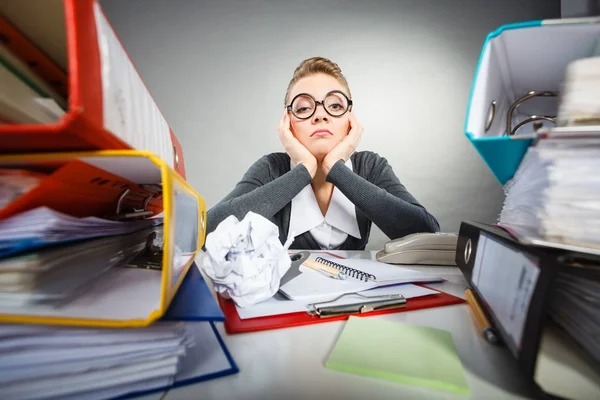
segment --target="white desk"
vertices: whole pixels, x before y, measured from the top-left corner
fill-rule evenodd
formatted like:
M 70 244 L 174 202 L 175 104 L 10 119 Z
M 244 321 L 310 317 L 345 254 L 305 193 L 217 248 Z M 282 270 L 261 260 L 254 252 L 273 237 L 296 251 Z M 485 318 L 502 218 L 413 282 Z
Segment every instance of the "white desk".
M 464 397 L 436 390 L 410 386 L 382 380 L 328 370 L 324 366 L 325 361 L 343 327 L 345 322 L 331 322 L 321 324 L 244 334 L 227 335 L 221 325 L 220 331 L 227 346 L 240 369 L 238 374 L 171 390 L 166 395 L 166 400 L 201 399 L 264 399 L 279 398 L 287 400 L 298 399 L 324 399 L 328 398 L 357 399 L 465 399 Z M 478 335 L 466 305 L 450 306 L 371 317 L 412 324 L 440 328 L 451 332 L 465 370 L 473 399 L 490 399 L 527 398 L 526 391 L 518 376 L 518 372 L 508 353 L 504 349 L 489 345 Z M 457 267 L 422 267 L 416 268 L 444 277 L 448 282 L 430 285 L 438 289 L 464 298 L 466 283 Z M 373 252 L 344 252 L 344 257 L 365 258 L 374 257 Z

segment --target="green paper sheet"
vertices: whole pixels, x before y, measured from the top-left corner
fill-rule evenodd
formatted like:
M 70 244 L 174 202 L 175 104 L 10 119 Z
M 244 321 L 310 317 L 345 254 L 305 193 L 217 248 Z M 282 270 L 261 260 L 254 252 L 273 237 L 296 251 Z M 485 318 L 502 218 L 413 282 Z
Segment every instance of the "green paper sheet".
M 468 396 L 470 392 L 461 362 L 457 354 L 451 334 L 447 331 L 431 328 L 391 322 L 372 318 L 350 317 L 326 363 L 326 367 L 330 369 L 394 381 L 412 385 L 430 387 Z

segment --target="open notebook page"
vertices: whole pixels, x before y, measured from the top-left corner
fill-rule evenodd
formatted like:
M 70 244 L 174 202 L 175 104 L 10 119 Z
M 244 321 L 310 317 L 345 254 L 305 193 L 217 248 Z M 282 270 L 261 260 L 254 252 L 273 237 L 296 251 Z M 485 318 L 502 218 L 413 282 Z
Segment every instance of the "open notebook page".
M 309 268 L 301 266 L 302 273 L 281 287 L 280 291 L 288 298 L 294 300 L 302 300 L 306 299 L 315 300 L 330 299 L 341 294 L 358 292 L 384 286 L 408 283 L 420 283 L 441 281 L 442 279 L 436 276 L 402 267 L 365 259 L 338 259 L 322 257 L 333 262 L 374 275 L 376 280 L 367 282 L 349 277 L 343 280 L 333 279 Z

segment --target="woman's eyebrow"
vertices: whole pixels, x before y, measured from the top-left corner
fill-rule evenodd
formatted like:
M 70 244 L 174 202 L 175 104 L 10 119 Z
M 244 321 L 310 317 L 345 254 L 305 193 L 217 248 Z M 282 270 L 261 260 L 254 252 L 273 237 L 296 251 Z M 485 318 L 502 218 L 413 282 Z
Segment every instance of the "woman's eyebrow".
M 301 92 L 294 94 L 290 96 L 290 99 L 294 99 L 296 96 L 301 95 L 309 95 L 318 100 L 319 100 L 328 95 L 336 95 L 340 96 L 341 94 L 338 92 L 330 93 L 333 91 L 341 91 L 340 89 L 328 89 L 323 96 L 317 96 L 311 93 L 307 92 Z M 342 91 L 344 95 L 346 93 Z

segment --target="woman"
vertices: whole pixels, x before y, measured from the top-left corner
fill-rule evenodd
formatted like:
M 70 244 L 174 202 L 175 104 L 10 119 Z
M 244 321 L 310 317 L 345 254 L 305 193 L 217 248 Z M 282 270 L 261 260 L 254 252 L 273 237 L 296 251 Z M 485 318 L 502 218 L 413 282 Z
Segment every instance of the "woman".
M 338 65 L 325 58 L 315 57 L 303 61 L 294 72 L 285 97 L 285 109 L 279 125 L 279 136 L 286 153 L 274 153 L 264 156 L 254 163 L 233 190 L 207 213 L 208 232 L 212 232 L 220 222 L 230 215 L 234 215 L 241 221 L 249 210 L 264 216 L 279 227 L 279 238 L 283 244 L 290 234 L 295 238 L 291 249 L 310 249 L 364 250 L 369 238 L 372 223 L 376 224 L 391 240 L 416 232 L 438 232 L 439 223 L 402 185 L 385 159 L 375 153 L 366 151 L 355 152 L 364 129 L 352 111 L 351 93 Z

